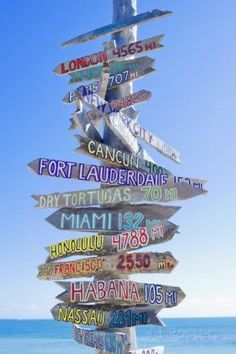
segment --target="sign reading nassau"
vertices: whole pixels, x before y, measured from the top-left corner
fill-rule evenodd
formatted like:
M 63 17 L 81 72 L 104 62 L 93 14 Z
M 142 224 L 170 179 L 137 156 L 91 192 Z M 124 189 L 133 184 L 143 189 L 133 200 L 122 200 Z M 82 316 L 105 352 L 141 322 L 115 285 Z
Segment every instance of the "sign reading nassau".
M 121 306 L 111 308 L 106 305 L 97 305 L 93 306 L 85 305 L 68 305 L 60 303 L 53 307 L 51 311 L 54 319 L 58 321 L 69 322 L 80 325 L 84 325 L 95 326 L 103 328 L 122 328 L 135 326 L 140 325 L 152 324 L 157 325 L 163 326 L 163 322 L 157 317 L 157 313 L 162 309 L 161 305 L 138 307 L 133 307 L 125 308 Z

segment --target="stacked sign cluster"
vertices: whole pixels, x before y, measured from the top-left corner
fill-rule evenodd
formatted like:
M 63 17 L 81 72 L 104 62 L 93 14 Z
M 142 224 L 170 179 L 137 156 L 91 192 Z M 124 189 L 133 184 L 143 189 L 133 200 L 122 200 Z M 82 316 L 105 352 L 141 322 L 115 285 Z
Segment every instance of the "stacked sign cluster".
M 80 129 L 83 135 L 75 135 L 80 144 L 76 151 L 94 157 L 105 164 L 95 165 L 44 158 L 40 158 L 29 163 L 29 168 L 40 175 L 104 183 L 101 188 L 46 195 L 34 195 L 38 208 L 57 208 L 46 220 L 60 230 L 69 230 L 92 233 L 92 235 L 61 241 L 48 247 L 48 255 L 45 264 L 39 265 L 38 279 L 56 280 L 65 290 L 57 297 L 61 302 L 52 309 L 52 314 L 55 320 L 73 323 L 73 336 L 76 341 L 108 353 L 163 353 L 164 347 L 158 347 L 133 351 L 129 349 L 130 344 L 128 335 L 122 332 L 123 328 L 149 324 L 162 326 L 164 322 L 156 315 L 164 308 L 176 306 L 185 296 L 181 288 L 154 283 L 142 283 L 129 280 L 127 275 L 137 273 L 171 273 L 178 263 L 170 252 L 132 252 L 150 245 L 155 245 L 171 240 L 178 230 L 178 226 L 168 220 L 181 208 L 158 203 L 187 199 L 205 193 L 203 188 L 204 180 L 174 176 L 170 171 L 156 164 L 139 144 L 137 139 L 143 140 L 153 148 L 175 162 L 180 163 L 179 153 L 169 145 L 137 123 L 134 105 L 146 102 L 151 96 L 150 91 L 142 90 L 114 100 L 106 100 L 106 93 L 111 90 L 154 71 L 154 60 L 147 56 L 137 56 L 163 47 L 161 43 L 162 34 L 153 37 L 119 46 L 113 41 L 106 44 L 103 51 L 71 60 L 57 66 L 55 72 L 60 75 L 70 75 L 72 83 L 97 80 L 85 86 L 81 86 L 65 95 L 64 102 L 76 104 L 76 110 L 71 119 L 71 130 Z M 64 45 L 78 44 L 111 33 L 121 31 L 134 25 L 170 14 L 168 11 L 153 10 L 95 30 L 68 41 Z M 124 144 L 124 149 L 105 144 L 97 127 L 102 120 Z M 77 281 L 80 277 L 94 277 L 89 281 Z M 122 110 L 130 108 L 129 115 Z M 58 281 L 64 279 L 75 279 L 70 281 Z

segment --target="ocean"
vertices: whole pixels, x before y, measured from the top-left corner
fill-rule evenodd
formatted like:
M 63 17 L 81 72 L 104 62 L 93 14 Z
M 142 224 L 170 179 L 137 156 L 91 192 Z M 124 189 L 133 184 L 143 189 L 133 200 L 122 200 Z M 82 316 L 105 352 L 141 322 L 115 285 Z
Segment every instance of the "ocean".
M 161 345 L 165 345 L 165 354 L 236 354 L 236 318 L 231 318 L 193 318 L 163 319 L 168 327 L 162 328 L 155 326 L 140 326 L 136 327 L 138 344 L 138 348 L 146 348 Z M 94 353 L 94 349 L 76 343 L 72 338 L 72 328 L 71 324 L 58 322 L 51 320 L 0 320 L 0 354 L 11 354 L 85 354 Z

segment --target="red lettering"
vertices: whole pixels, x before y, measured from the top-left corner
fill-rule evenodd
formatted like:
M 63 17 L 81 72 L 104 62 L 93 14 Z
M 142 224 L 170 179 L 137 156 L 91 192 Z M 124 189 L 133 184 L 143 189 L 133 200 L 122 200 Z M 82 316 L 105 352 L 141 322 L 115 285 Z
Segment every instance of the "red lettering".
M 61 74 L 65 74 L 69 72 L 69 71 L 70 70 L 65 68 L 65 64 L 63 64 L 65 63 L 61 64 L 60 69 Z
M 106 293 L 104 289 L 105 287 L 105 282 L 101 280 L 102 281 L 97 281 L 97 285 L 98 297 L 99 300 L 103 300 L 107 298 L 106 295 Z
M 75 302 L 76 300 L 76 294 L 80 295 L 79 296 L 78 301 L 77 299 L 78 303 L 82 299 L 84 298 L 83 287 L 83 283 L 79 283 L 79 288 L 76 288 L 76 283 L 71 283 L 70 292 L 70 298 L 71 302 Z
M 69 63 L 69 71 L 72 71 L 76 70 L 76 61 L 75 60 L 71 60 Z

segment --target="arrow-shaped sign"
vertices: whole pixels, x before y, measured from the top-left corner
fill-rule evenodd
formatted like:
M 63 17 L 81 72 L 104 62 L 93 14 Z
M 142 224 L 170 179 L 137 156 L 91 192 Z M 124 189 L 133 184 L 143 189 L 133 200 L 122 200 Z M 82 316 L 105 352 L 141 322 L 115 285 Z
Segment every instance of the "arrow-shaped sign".
M 119 47 L 114 46 L 106 51 L 100 52 L 95 53 L 67 61 L 60 64 L 54 69 L 54 72 L 59 75 L 64 75 L 79 71 L 85 68 L 90 68 L 95 66 L 109 61 L 120 60 L 127 58 L 134 55 L 139 55 L 149 51 L 156 50 L 161 48 L 164 46 L 159 43 L 164 36 L 165 35 L 158 35 L 144 40 L 133 42 L 129 44 L 123 45 Z
M 81 207 L 97 205 L 109 205 L 117 203 L 129 203 L 152 202 L 167 202 L 177 200 L 183 200 L 198 196 L 207 193 L 207 191 L 200 188 L 197 188 L 182 182 L 181 182 L 172 186 L 168 185 L 162 186 L 123 187 L 117 187 L 94 189 L 89 190 L 73 191 L 43 195 L 34 195 L 31 197 L 39 203 L 34 206 L 40 208 L 51 208 L 74 207 Z
M 73 325 L 73 337 L 77 342 L 102 351 L 107 353 L 114 354 L 122 354 L 126 352 L 126 350 L 130 345 L 128 337 L 126 334 L 117 332 L 109 332 L 100 330 L 88 329 Z M 158 354 L 162 354 L 160 351 Z M 153 354 L 157 354 L 156 352 Z
M 134 72 L 143 72 L 146 68 L 154 66 L 155 59 L 146 56 L 144 57 L 127 60 L 111 62 L 109 66 L 110 68 L 110 77 L 115 76 L 114 77 L 117 82 L 121 81 L 117 78 L 122 76 L 123 72 L 133 73 Z M 69 82 L 71 84 L 73 84 L 85 81 L 89 81 L 100 78 L 103 70 L 103 66 L 99 64 L 99 66 L 88 68 L 78 71 L 70 73 L 71 78 Z
M 150 273 L 170 273 L 178 263 L 177 261 L 170 252 L 158 253 L 148 252 L 150 253 L 124 253 L 117 255 L 106 256 L 100 257 L 86 258 L 74 261 L 46 263 L 39 266 L 38 269 L 38 278 L 46 280 L 58 280 L 84 277 L 97 276 L 101 275 L 104 276 L 108 275 L 117 276 L 121 274 Z
M 165 174 L 169 176 L 173 174 L 164 168 L 155 164 L 155 163 L 148 161 L 133 154 L 129 153 L 125 151 L 119 150 L 111 146 L 109 146 L 97 141 L 88 139 L 79 135 L 75 135 L 76 139 L 80 142 L 81 146 L 74 151 L 81 153 L 91 156 L 107 164 L 115 166 L 122 167 L 139 170 L 149 173 Z
M 88 116 L 86 111 L 83 108 L 81 111 L 74 113 L 71 119 L 70 118 L 71 123 L 71 127 L 75 128 L 75 126 L 80 129 L 86 134 L 88 138 L 93 139 L 94 139 L 97 141 L 102 142 L 103 140 L 98 131 L 91 120 Z M 75 121 L 75 117 L 76 115 L 76 119 Z
M 169 15 L 173 12 L 167 11 L 163 11 L 156 9 L 152 10 L 152 11 L 139 14 L 138 15 L 127 18 L 115 23 L 110 24 L 100 28 L 98 28 L 89 32 L 75 37 L 70 40 L 67 41 L 62 44 L 64 46 L 68 46 L 76 44 L 78 44 L 91 40 L 99 38 L 103 36 L 117 32 L 142 23 L 152 21 L 152 20 L 160 18 L 167 15 Z
M 133 120 L 124 113 L 115 109 L 110 103 L 99 97 L 96 93 L 88 94 L 89 93 L 86 86 L 81 86 L 77 91 L 77 96 L 79 96 L 81 100 L 91 108 L 98 111 L 98 107 L 102 107 L 103 114 L 106 114 L 106 121 L 108 124 L 118 125 L 122 121 L 127 131 L 127 126 L 134 137 L 141 139 L 161 153 L 165 156 L 178 163 L 180 163 L 180 156 L 178 152 L 172 147 L 166 143 L 161 139 L 142 127 L 135 121 Z
M 100 232 L 115 232 L 136 230 L 143 227 L 148 227 L 154 224 L 157 220 L 168 219 L 176 213 L 181 207 L 175 206 L 166 206 L 158 204 L 130 204 L 126 205 L 122 204 L 109 207 L 98 207 L 76 208 L 63 208 L 58 210 L 45 219 L 57 228 L 63 230 L 91 231 Z
M 91 281 L 69 282 L 57 282 L 57 284 L 64 288 L 64 292 L 57 296 L 57 299 L 63 302 L 71 304 L 77 304 L 79 305 L 85 303 L 90 304 L 95 303 L 107 303 L 115 305 L 151 305 L 156 304 L 165 307 L 172 307 L 178 305 L 185 297 L 185 295 L 179 287 L 175 287 L 158 284 L 148 283 L 140 283 L 133 281 L 122 279 L 102 279 L 104 280 Z
M 146 173 L 139 171 L 124 169 L 120 169 L 115 167 L 91 165 L 87 164 L 58 160 L 44 158 L 40 158 L 29 162 L 28 167 L 34 172 L 39 175 L 49 176 L 52 177 L 69 178 L 78 180 L 100 182 L 100 183 L 131 186 L 154 186 L 171 184 L 181 182 L 185 182 L 197 187 L 202 188 L 202 184 L 207 180 L 182 177 L 162 175 L 158 174 Z
M 45 247 L 49 254 L 46 262 L 53 261 L 72 256 L 81 255 L 110 255 L 139 249 L 148 246 L 162 243 L 172 239 L 179 227 L 168 220 L 161 220 L 151 224 L 149 228 L 142 228 L 138 230 L 134 230 L 123 232 L 119 234 L 109 235 L 97 234 L 99 235 L 88 236 L 67 240 Z
M 139 91 L 134 93 L 127 96 L 126 97 L 117 99 L 110 102 L 112 107 L 118 110 L 121 110 L 129 107 L 130 108 L 134 105 L 140 104 L 148 101 L 151 97 L 151 91 L 141 90 Z M 102 105 L 98 106 L 98 110 L 94 111 L 95 110 L 91 110 L 87 112 L 88 116 L 91 121 L 96 121 L 100 120 L 105 113 L 104 110 L 106 106 Z M 130 117 L 133 118 L 135 117 Z
M 108 82 L 107 90 L 108 88 L 108 90 L 116 88 L 125 83 L 139 79 L 148 74 L 152 73 L 156 70 L 155 69 L 151 67 L 146 67 L 143 71 L 137 72 L 139 71 L 135 71 L 131 72 L 125 71 L 114 76 L 110 76 Z M 76 91 L 77 93 L 78 88 L 75 90 L 73 90 L 68 93 L 63 99 L 64 103 L 70 104 L 76 101 L 76 97 L 78 97 Z M 94 93 L 98 93 L 99 81 L 96 81 L 86 86 L 89 91 Z

